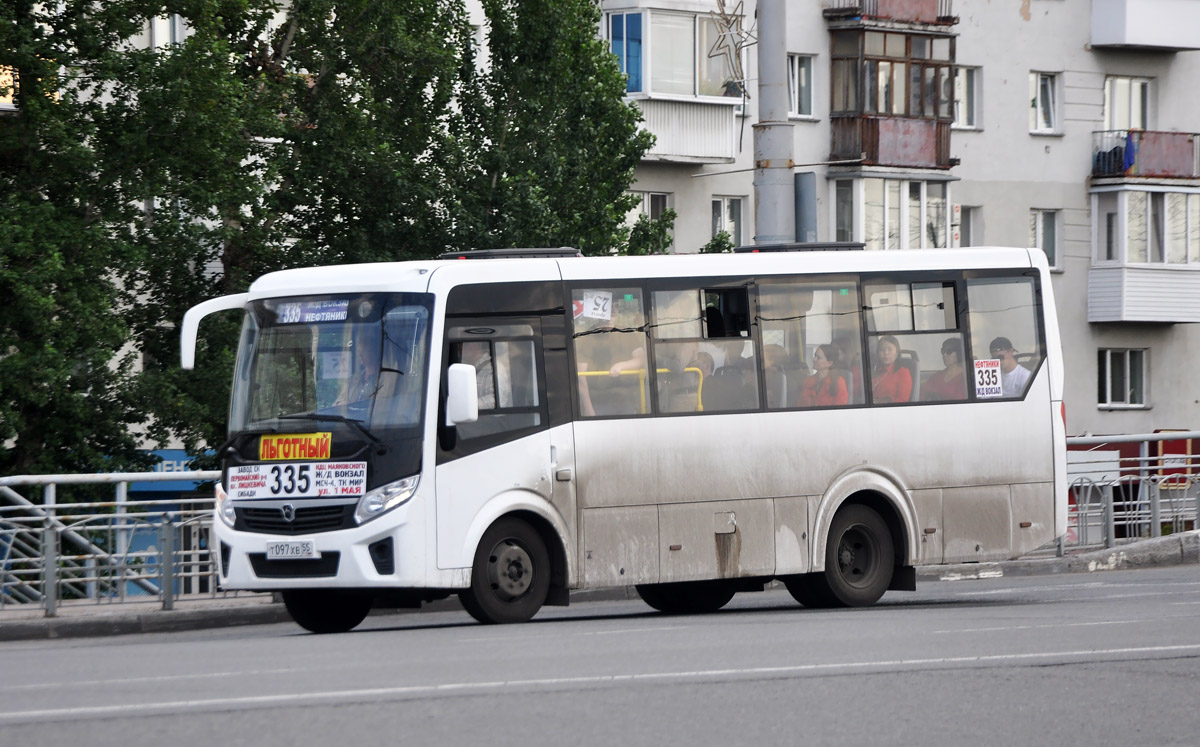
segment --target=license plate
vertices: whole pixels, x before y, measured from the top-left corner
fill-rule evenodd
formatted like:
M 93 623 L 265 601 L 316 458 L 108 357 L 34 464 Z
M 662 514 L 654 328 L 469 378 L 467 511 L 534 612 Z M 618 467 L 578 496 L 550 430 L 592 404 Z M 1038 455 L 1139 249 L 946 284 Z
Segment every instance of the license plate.
M 226 491 L 231 498 L 243 500 L 314 497 L 339 497 L 343 498 L 360 497 L 365 493 L 367 462 L 310 462 L 245 465 L 231 467 L 227 475 Z
M 266 546 L 266 559 L 284 560 L 289 559 L 314 559 L 319 557 L 315 550 L 314 541 L 285 541 L 270 543 Z

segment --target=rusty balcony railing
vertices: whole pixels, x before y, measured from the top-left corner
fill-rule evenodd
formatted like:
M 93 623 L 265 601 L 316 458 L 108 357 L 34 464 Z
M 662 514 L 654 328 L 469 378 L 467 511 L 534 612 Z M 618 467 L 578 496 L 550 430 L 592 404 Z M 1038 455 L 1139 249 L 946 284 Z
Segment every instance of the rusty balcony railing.
M 901 117 L 854 116 L 850 117 L 832 117 L 831 122 L 831 160 L 862 160 L 865 165 L 874 165 L 919 168 L 949 168 L 954 165 L 950 155 L 951 122 Z
M 904 21 L 935 24 L 955 23 L 952 0 L 828 0 L 824 13 L 827 18 L 845 18 L 857 16 L 874 19 Z
M 1193 133 L 1151 131 L 1132 129 L 1093 132 L 1092 177 L 1099 178 L 1143 177 L 1148 178 L 1197 178 L 1200 174 L 1200 136 Z

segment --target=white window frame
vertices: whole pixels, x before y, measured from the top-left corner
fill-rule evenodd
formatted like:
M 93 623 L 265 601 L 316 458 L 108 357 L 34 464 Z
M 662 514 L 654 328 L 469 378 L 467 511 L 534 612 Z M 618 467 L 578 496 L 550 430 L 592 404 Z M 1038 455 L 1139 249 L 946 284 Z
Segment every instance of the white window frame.
M 0 79 L 2 79 L 4 87 L 9 89 L 9 92 L 0 99 L 0 111 L 15 111 L 17 107 L 15 106 L 16 83 L 17 79 L 15 69 L 8 66 L 0 66 Z
M 815 56 L 806 54 L 789 54 L 787 60 L 788 89 L 789 99 L 789 116 L 793 118 L 806 119 L 815 119 L 814 104 L 816 97 L 814 91 L 815 86 L 814 69 Z M 807 81 L 807 86 L 802 82 Z
M 642 18 L 641 87 L 639 91 L 628 91 L 626 95 L 635 98 L 680 99 L 698 99 L 704 101 L 737 101 L 740 114 L 742 97 L 705 94 L 699 92 L 701 81 L 701 64 L 708 56 L 708 48 L 701 45 L 700 22 L 712 19 L 708 12 L 641 8 L 643 9 L 615 10 L 605 13 L 603 31 L 611 48 L 611 18 L 616 15 L 640 14 Z M 655 30 L 655 20 L 666 16 L 687 17 L 691 20 L 692 49 L 691 54 L 691 75 L 692 89 L 690 93 L 656 91 L 654 70 Z M 743 49 L 740 58 L 743 75 L 746 68 L 746 56 Z
M 831 180 L 829 184 L 829 202 L 831 233 L 832 239 L 837 240 L 838 212 L 837 183 L 847 181 L 852 182 L 851 222 L 853 233 L 852 241 L 866 243 L 866 228 L 867 212 L 865 179 L 880 179 L 883 183 L 883 202 L 880 208 L 883 212 L 882 232 L 883 245 L 879 250 L 887 251 L 888 218 L 891 212 L 891 195 L 887 186 L 889 182 L 899 182 L 898 245 L 895 249 L 932 248 L 925 228 L 929 213 L 928 186 L 931 182 L 945 184 L 945 222 L 943 226 L 944 248 L 950 248 L 953 242 L 952 237 L 953 228 L 952 221 L 953 206 L 951 185 L 949 181 L 890 179 L 885 175 L 865 175 L 859 177 Z M 919 185 L 919 205 L 918 218 L 921 228 L 919 246 L 913 246 L 910 240 L 911 224 L 909 213 L 909 196 L 912 184 Z
M 1046 254 L 1051 269 L 1058 271 L 1063 270 L 1062 257 L 1062 211 L 1057 209 L 1030 208 L 1030 224 L 1031 231 L 1030 242 L 1031 246 L 1043 250 Z M 1047 232 L 1054 243 L 1047 252 Z
M 1105 84 L 1104 131 L 1138 129 L 1149 130 L 1152 89 L 1152 79 L 1132 76 L 1107 76 Z M 1123 82 L 1127 89 L 1124 93 L 1129 97 L 1124 106 L 1130 115 L 1130 121 L 1122 123 L 1114 119 L 1117 89 Z M 1139 93 L 1143 94 L 1138 105 L 1141 111 L 1141 122 L 1134 122 L 1132 116 Z
M 719 218 L 712 227 L 712 234 L 714 238 L 719 231 L 726 231 L 730 236 L 731 240 L 735 246 L 741 245 L 745 242 L 744 230 L 746 219 L 745 207 L 747 202 L 744 196 L 733 196 L 713 195 L 710 202 L 714 207 L 720 204 Z M 738 209 L 738 218 L 735 230 L 729 230 L 729 209 L 732 203 L 737 203 Z
M 1058 73 L 1031 71 L 1029 80 L 1030 108 L 1030 134 L 1053 135 L 1060 133 L 1060 119 L 1059 114 L 1061 94 Z M 1043 101 L 1043 83 L 1047 84 L 1050 102 Z M 1045 122 L 1048 117 L 1049 127 Z
M 982 225 L 981 220 L 982 206 L 975 206 L 961 205 L 960 210 L 960 222 L 958 226 L 959 239 L 956 247 L 982 246 L 986 244 L 982 241 Z
M 981 118 L 982 68 L 975 66 L 956 66 L 954 74 L 954 99 L 952 128 L 962 130 L 982 130 Z
M 1093 261 L 1097 263 L 1142 266 L 1200 269 L 1200 189 L 1123 189 L 1116 192 L 1116 210 L 1115 257 L 1110 260 L 1106 256 L 1107 213 L 1099 206 L 1102 195 L 1114 193 L 1106 191 L 1094 194 L 1092 203 L 1094 244 Z M 1145 200 L 1144 216 L 1141 222 L 1146 226 L 1146 259 L 1132 259 L 1129 232 L 1131 210 L 1130 199 L 1133 194 L 1143 195 Z M 1182 237 L 1177 232 L 1174 238 L 1183 240 L 1183 247 L 1175 246 L 1170 225 L 1172 196 L 1182 196 Z M 1159 220 L 1157 227 L 1162 244 L 1156 254 L 1153 243 L 1156 216 Z M 1172 261 L 1173 254 L 1183 261 Z
M 1097 385 L 1098 407 L 1102 409 L 1149 409 L 1149 348 L 1099 348 L 1098 353 L 1098 378 Z M 1118 364 L 1122 369 L 1125 385 L 1125 401 L 1114 400 L 1112 396 L 1112 375 L 1114 353 L 1120 354 L 1121 358 Z M 1133 377 L 1131 375 L 1134 369 L 1133 354 L 1138 358 L 1140 370 L 1140 402 L 1130 402 Z

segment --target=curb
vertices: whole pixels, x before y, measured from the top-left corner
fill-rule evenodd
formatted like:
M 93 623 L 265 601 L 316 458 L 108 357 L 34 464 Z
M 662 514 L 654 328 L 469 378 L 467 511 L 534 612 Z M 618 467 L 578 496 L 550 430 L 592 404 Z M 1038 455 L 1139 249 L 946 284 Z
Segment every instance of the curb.
M 131 612 L 112 612 L 109 606 L 101 612 L 85 616 L 77 609 L 72 617 L 0 620 L 0 642 L 186 631 L 290 622 L 291 618 L 282 604 L 257 598 L 244 603 L 230 602 L 201 609 L 180 609 L 165 611 L 157 608 Z M 950 581 L 1019 576 L 1050 575 L 1200 564 L 1200 530 L 1142 541 L 1120 547 L 1058 557 L 917 567 L 917 579 L 924 581 Z M 637 599 L 635 589 L 623 587 L 572 592 L 571 601 L 575 603 Z M 462 610 L 456 597 L 425 604 L 420 611 L 435 612 Z M 389 609 L 372 614 L 394 614 Z
M 918 580 L 933 581 L 949 581 L 1018 576 L 1052 575 L 1067 573 L 1078 573 L 1174 566 L 1200 563 L 1200 531 L 1191 531 L 1170 536 L 1140 541 L 1119 547 L 1098 550 L 1061 557 L 1022 559 L 1009 561 L 953 564 L 940 566 L 922 566 L 917 569 Z

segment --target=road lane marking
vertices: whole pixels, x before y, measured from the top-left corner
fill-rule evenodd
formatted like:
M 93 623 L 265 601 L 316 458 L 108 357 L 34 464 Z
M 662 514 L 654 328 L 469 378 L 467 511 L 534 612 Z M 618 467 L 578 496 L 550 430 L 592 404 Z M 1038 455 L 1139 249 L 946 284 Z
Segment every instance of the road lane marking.
M 992 627 L 948 629 L 930 631 L 936 634 L 994 632 L 1014 630 L 1049 629 L 1054 629 L 1070 627 L 1082 627 L 1131 624 L 1141 624 L 1157 622 L 1165 620 L 1174 620 L 1180 618 L 1157 618 L 1153 619 L 1105 621 L 1027 625 L 1000 626 Z
M 69 687 L 107 687 L 130 684 L 223 678 L 238 676 L 251 676 L 295 673 L 301 671 L 294 668 L 271 669 L 206 673 L 193 673 L 174 675 L 162 675 L 96 680 L 73 680 L 57 682 L 25 683 L 14 685 L 0 685 L 0 692 L 13 691 L 24 691 L 42 689 L 57 689 Z
M 579 633 L 575 632 L 558 634 L 540 634 L 536 640 L 540 641 L 550 638 L 579 638 L 593 636 L 613 635 L 640 632 L 676 631 L 687 629 L 692 626 L 663 626 L 658 627 L 624 628 L 616 630 L 592 631 Z M 512 641 L 517 639 L 510 636 L 489 636 L 485 637 L 477 637 L 465 638 L 462 642 L 483 642 Z
M 472 693 L 500 690 L 511 692 L 516 688 L 575 687 L 623 683 L 665 683 L 704 680 L 741 679 L 765 676 L 780 676 L 869 671 L 881 672 L 977 664 L 1030 664 L 1057 663 L 1064 659 L 1082 659 L 1086 663 L 1098 663 L 1105 657 L 1136 655 L 1173 654 L 1188 657 L 1200 657 L 1200 644 L 1080 650 L 1053 652 L 795 665 L 785 666 L 588 676 L 401 686 L 202 699 L 118 704 L 0 712 L 0 724 L 95 718 L 165 715 L 189 712 L 261 707 L 344 704 L 401 697 Z

